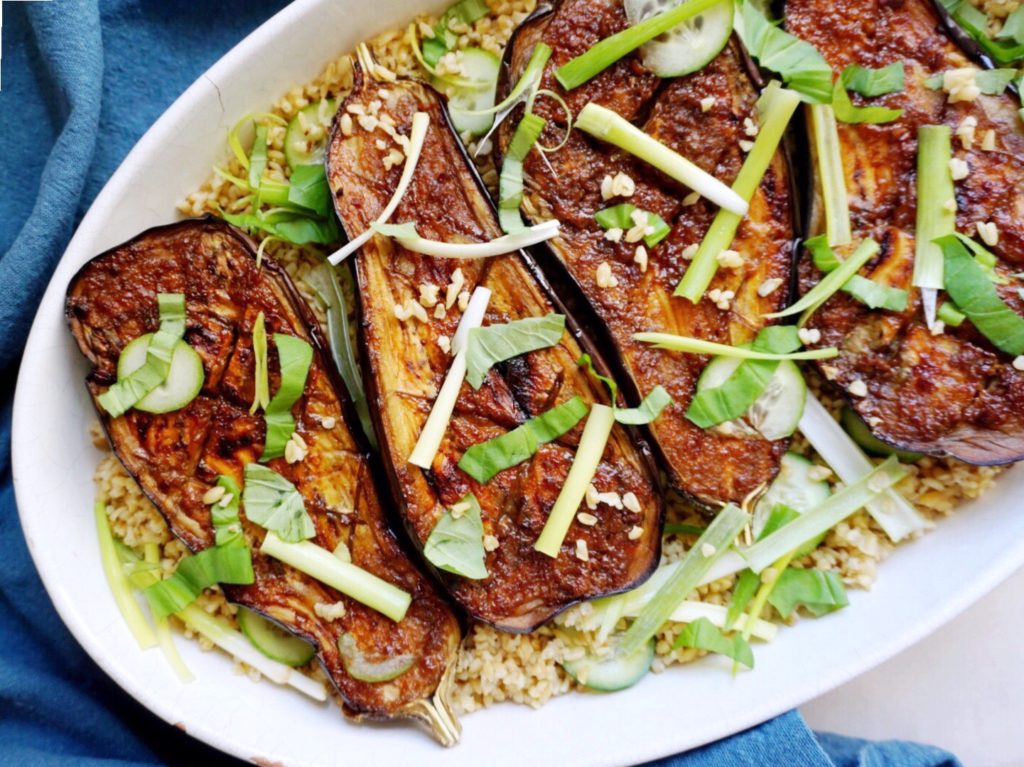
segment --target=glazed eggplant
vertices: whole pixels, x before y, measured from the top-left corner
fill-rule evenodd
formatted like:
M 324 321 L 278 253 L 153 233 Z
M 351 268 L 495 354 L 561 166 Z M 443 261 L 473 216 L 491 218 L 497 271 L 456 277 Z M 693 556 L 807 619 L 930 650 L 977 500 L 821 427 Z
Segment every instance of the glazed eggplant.
M 222 587 L 230 600 L 258 611 L 314 644 L 322 665 L 342 695 L 345 713 L 354 718 L 415 717 L 427 723 L 441 742 L 452 745 L 460 731 L 445 699 L 460 640 L 460 628 L 454 613 L 429 580 L 416 569 L 387 525 L 375 481 L 375 469 L 359 437 L 359 427 L 315 320 L 284 271 L 266 256 L 258 268 L 252 241 L 231 226 L 214 219 L 186 221 L 150 230 L 92 260 L 72 279 L 65 308 L 74 338 L 92 366 L 86 382 L 94 401 L 115 381 L 119 353 L 131 340 L 156 329 L 157 292 L 184 293 L 187 305 L 186 341 L 201 357 L 205 375 L 202 391 L 184 409 L 157 415 L 134 409 L 114 419 L 96 405 L 115 453 L 174 531 L 194 552 L 213 544 L 210 507 L 202 499 L 222 473 L 242 484 L 244 465 L 260 458 L 265 436 L 264 417 L 248 412 L 254 391 L 253 323 L 262 311 L 268 331 L 301 337 L 315 350 L 304 392 L 293 409 L 298 431 L 309 447 L 307 457 L 293 464 L 277 458 L 266 464 L 297 487 L 316 528 L 314 542 L 330 551 L 345 542 L 355 564 L 410 593 L 414 597 L 403 620 L 398 623 L 284 564 L 258 552 L 265 530 L 243 518 L 244 535 L 253 553 L 254 584 Z M 344 634 L 354 638 L 367 658 L 411 657 L 409 670 L 388 682 L 366 682 L 349 675 L 338 644 Z M 331 621 L 319 616 L 315 606 L 343 602 L 345 615 Z M 273 344 L 269 362 L 272 390 L 281 376 Z
M 657 349 L 633 340 L 635 332 L 659 331 L 735 345 L 750 342 L 765 322 L 761 317 L 786 305 L 792 266 L 793 220 L 789 168 L 783 152 L 778 152 L 752 201 L 732 247 L 746 259 L 740 269 L 719 269 L 711 288 L 735 293 L 730 305 L 723 309 L 707 295 L 696 305 L 672 294 L 687 266 L 688 249 L 701 242 L 718 208 L 703 199 L 686 199 L 691 191 L 623 152 L 574 129 L 563 147 L 550 153 L 530 152 L 524 163 L 526 189 L 523 211 L 531 221 L 557 217 L 563 227 L 539 261 L 557 285 L 566 285 L 603 325 L 629 400 L 635 402 L 659 383 L 668 389 L 675 403 L 648 429 L 672 484 L 692 499 L 713 508 L 727 502 L 739 502 L 773 478 L 788 440 L 766 441 L 755 433 L 699 428 L 685 416 L 707 358 Z M 554 77 L 555 70 L 599 41 L 624 29 L 628 23 L 621 2 L 563 0 L 551 11 L 537 13 L 518 29 L 505 53 L 504 91 L 518 80 L 538 41 L 553 49 L 540 86 L 562 96 L 574 116 L 588 103 L 597 103 L 619 114 L 728 185 L 733 182 L 744 158 L 740 143 L 751 138 L 748 132 L 757 95 L 751 71 L 735 40 L 698 73 L 662 81 L 642 66 L 638 53 L 625 56 L 583 85 L 565 93 Z M 646 266 L 636 261 L 637 242 L 609 240 L 593 214 L 623 201 L 658 215 L 671 226 L 671 233 L 657 245 L 646 247 Z M 540 96 L 533 111 L 548 121 L 540 141 L 549 146 L 559 144 L 566 132 L 566 111 L 556 100 Z M 634 180 L 635 193 L 606 198 L 601 180 L 622 173 Z M 508 145 L 521 113 L 517 111 L 501 126 L 496 146 L 499 156 Z M 609 263 L 617 284 L 604 288 L 597 279 L 600 264 Z M 765 283 L 776 288 L 758 293 Z
M 990 248 L 998 257 L 996 290 L 1015 313 L 1024 314 L 1019 273 L 1024 263 L 1024 141 L 1018 98 L 1006 94 L 951 102 L 944 91 L 929 89 L 925 81 L 934 74 L 974 65 L 952 40 L 929 0 L 843 0 L 790 0 L 786 6 L 786 28 L 816 46 L 837 73 L 852 63 L 875 68 L 896 62 L 904 63 L 905 91 L 876 98 L 871 103 L 904 110 L 900 118 L 884 124 L 837 124 L 854 241 L 872 237 L 881 245 L 878 255 L 861 270 L 864 277 L 911 291 L 905 312 L 871 310 L 844 293 L 837 294 L 812 316 L 810 326 L 821 330 L 821 344 L 839 347 L 840 357 L 818 365 L 823 374 L 848 395 L 850 403 L 879 440 L 901 449 L 949 456 L 975 464 L 1000 464 L 1024 459 L 1024 373 L 1013 367 L 1013 357 L 997 350 L 969 321 L 933 336 L 927 327 L 918 290 L 911 288 L 915 243 L 917 130 L 922 125 L 949 125 L 953 133 L 954 157 L 966 162 L 970 173 L 955 183 L 958 231 L 973 237 L 978 222 L 993 222 L 999 238 Z M 811 235 L 824 230 L 824 213 L 818 180 L 808 228 Z M 807 290 L 822 277 L 809 255 L 800 260 L 801 288 Z M 984 136 L 993 130 L 994 147 L 986 151 Z
M 438 573 L 454 598 L 475 618 L 508 631 L 530 631 L 574 602 L 628 589 L 645 579 L 659 560 L 662 509 L 650 454 L 631 430 L 615 424 L 592 484 L 600 493 L 634 494 L 637 503 L 598 506 L 590 511 L 599 520 L 590 527 L 575 519 L 557 557 L 552 558 L 533 549 L 565 479 L 581 435 L 582 422 L 562 437 L 541 446 L 531 458 L 481 484 L 456 466 L 468 447 L 502 435 L 533 417 L 577 395 L 587 403 L 608 403 L 606 390 L 576 363 L 585 350 L 601 361 L 570 318 L 558 344 L 511 359 L 492 368 L 478 390 L 464 383 L 441 445 L 429 471 L 410 464 L 409 458 L 452 359 L 444 340 L 451 339 L 465 307 L 453 298 L 482 285 L 492 291 L 484 325 L 564 312 L 526 254 L 516 253 L 485 259 L 457 260 L 420 256 L 377 234 L 362 247 L 357 259 L 364 371 L 378 435 L 405 523 L 414 542 L 423 546 L 442 513 L 472 491 L 481 505 L 484 533 L 494 537 L 486 555 L 487 578 L 475 580 L 444 572 Z M 384 127 L 408 136 L 414 112 L 425 112 L 430 120 L 418 165 L 391 222 L 414 222 L 422 238 L 450 242 L 486 242 L 500 236 L 496 214 L 473 167 L 451 127 L 439 93 L 416 81 L 380 82 L 358 66 L 353 90 L 340 108 L 326 154 L 327 175 L 341 224 L 351 238 L 364 232 L 385 207 L 396 188 L 403 167 L 387 161 L 397 147 Z M 399 319 L 395 310 L 422 298 L 423 319 Z

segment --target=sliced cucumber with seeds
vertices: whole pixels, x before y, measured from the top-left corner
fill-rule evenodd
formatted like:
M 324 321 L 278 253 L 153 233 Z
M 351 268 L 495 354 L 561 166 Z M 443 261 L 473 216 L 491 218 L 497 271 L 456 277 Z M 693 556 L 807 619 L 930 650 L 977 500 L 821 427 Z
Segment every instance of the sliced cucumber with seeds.
M 921 459 L 923 454 L 895 448 L 885 443 L 873 435 L 868 427 L 864 422 L 851 408 L 847 407 L 843 411 L 841 421 L 843 428 L 860 447 L 870 454 L 882 457 L 887 457 L 895 454 L 900 461 L 911 463 Z
M 202 359 L 197 352 L 183 340 L 179 340 L 173 347 L 169 372 L 165 381 L 135 404 L 135 409 L 152 413 L 166 413 L 181 409 L 193 400 L 201 391 L 205 378 Z M 145 363 L 149 344 L 153 334 L 146 334 L 133 340 L 122 351 L 118 360 L 117 373 L 119 379 L 125 378 Z
M 613 652 L 604 657 L 588 654 L 579 659 L 562 662 L 563 668 L 573 679 L 590 689 L 605 692 L 612 692 L 628 688 L 640 680 L 649 670 L 653 661 L 655 652 L 655 643 L 653 639 L 648 643 L 629 655 L 619 656 Z
M 761 535 L 772 511 L 778 505 L 783 505 L 801 514 L 805 513 L 824 502 L 831 494 L 831 488 L 828 481 L 813 479 L 809 476 L 814 464 L 804 456 L 788 451 L 781 459 L 779 473 L 766 492 L 759 500 L 753 511 L 752 529 L 755 539 Z M 818 538 L 807 543 L 798 550 L 798 556 L 813 550 L 824 537 L 824 534 Z
M 716 425 L 713 429 L 726 435 L 775 440 L 790 436 L 796 431 L 803 412 L 806 395 L 806 385 L 798 366 L 789 359 L 780 362 L 768 384 L 742 418 Z M 715 357 L 708 364 L 697 381 L 697 389 L 721 386 L 732 374 L 743 360 L 730 357 Z
M 294 115 L 287 127 L 284 143 L 284 152 L 289 166 L 293 168 L 302 165 L 317 164 L 323 161 L 327 137 L 337 108 L 337 102 L 332 99 L 326 99 L 306 106 Z
M 490 128 L 494 119 L 494 115 L 474 115 L 467 112 L 489 109 L 494 106 L 496 89 L 500 66 L 500 59 L 492 53 L 479 48 L 469 48 L 461 51 L 465 79 L 474 82 L 473 86 L 459 87 L 453 86 L 443 77 L 434 76 L 431 81 L 433 86 L 448 96 L 448 107 L 452 123 L 458 133 L 469 133 L 474 136 L 484 135 Z
M 729 40 L 733 26 L 733 2 L 721 2 L 699 15 L 680 24 L 642 46 L 640 52 L 643 65 L 657 75 L 664 78 L 681 76 L 701 69 L 721 52 Z M 683 0 L 625 0 L 624 7 L 629 23 L 633 25 L 679 5 Z
M 338 647 L 346 671 L 352 678 L 369 683 L 377 683 L 390 681 L 408 672 L 415 663 L 415 656 L 408 654 L 404 654 L 391 657 L 378 661 L 370 660 L 360 648 L 354 636 L 349 633 L 343 633 L 338 641 Z
M 238 612 L 239 625 L 243 633 L 254 647 L 267 657 L 271 659 L 292 667 L 299 667 L 308 663 L 315 654 L 315 648 L 308 642 L 284 629 L 255 611 L 242 607 Z

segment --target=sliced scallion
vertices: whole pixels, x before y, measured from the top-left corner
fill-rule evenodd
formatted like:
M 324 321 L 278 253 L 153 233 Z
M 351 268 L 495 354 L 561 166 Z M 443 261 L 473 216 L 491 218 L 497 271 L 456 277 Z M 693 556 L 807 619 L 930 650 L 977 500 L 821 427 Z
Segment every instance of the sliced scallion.
M 341 561 L 329 551 L 308 541 L 293 543 L 284 541 L 274 532 L 268 531 L 261 548 L 261 552 L 285 563 L 363 604 L 398 622 L 402 620 L 411 602 L 411 594 L 369 572 L 353 564 Z
M 928 327 L 933 328 L 935 321 L 937 291 L 944 288 L 944 262 L 942 250 L 934 241 L 940 237 L 954 233 L 956 224 L 956 200 L 950 166 L 952 155 L 950 127 L 943 125 L 925 125 L 918 128 L 917 181 L 917 195 L 914 268 L 912 278 L 912 285 L 920 289 Z
M 869 106 L 859 107 L 854 105 L 847 91 L 850 82 L 857 73 L 852 67 L 847 67 L 836 81 L 833 87 L 832 107 L 836 117 L 839 121 L 850 124 L 881 124 L 891 122 L 899 118 L 903 113 L 903 109 L 894 109 L 881 106 Z
M 633 125 L 613 111 L 592 102 L 584 106 L 577 116 L 576 127 L 593 136 L 616 146 L 646 162 L 719 206 L 740 216 L 745 215 L 749 206 L 746 199 L 684 157 Z M 691 5 L 699 0 L 689 0 Z
M 502 230 L 509 234 L 519 233 L 527 229 L 519 213 L 523 198 L 523 163 L 545 127 L 546 121 L 531 112 L 526 112 L 516 128 L 503 160 L 499 181 L 499 220 Z
M 575 515 L 596 472 L 615 421 L 612 408 L 599 404 L 594 404 L 591 409 L 567 477 L 538 539 L 534 545 L 534 549 L 552 558 L 557 557 L 564 539 Z
M 747 155 L 732 187 L 731 192 L 744 203 L 742 210 L 723 205 L 714 218 L 694 257 L 673 293 L 694 303 L 699 302 L 718 269 L 718 255 L 731 245 L 748 206 L 769 167 L 788 124 L 799 103 L 799 97 L 792 91 L 781 88 L 775 83 L 767 87 L 759 102 L 761 124 L 753 146 Z
M 879 250 L 878 243 L 869 238 L 861 242 L 852 255 L 830 272 L 826 273 L 818 283 L 812 288 L 797 302 L 783 310 L 765 315 L 770 318 L 779 318 L 801 313 L 799 325 L 805 324 L 809 317 L 848 282 Z
M 550 313 L 542 317 L 532 317 L 484 327 L 471 328 L 468 333 L 467 356 L 467 380 L 474 389 L 479 389 L 491 367 L 496 364 L 530 352 L 551 347 L 559 342 L 565 330 L 565 315 Z
M 623 637 L 617 651 L 626 654 L 633 652 L 652 638 L 672 616 L 675 611 L 697 587 L 703 578 L 719 558 L 730 549 L 734 541 L 750 520 L 750 515 L 735 505 L 728 505 L 722 509 L 697 541 L 687 552 L 676 568 L 640 612 Z
M 264 313 L 260 311 L 254 323 L 252 333 L 252 346 L 254 365 L 254 395 L 252 404 L 249 412 L 254 414 L 259 408 L 265 410 L 270 401 L 269 386 L 268 347 Z
M 856 274 L 849 278 L 840 290 L 873 309 L 879 308 L 897 312 L 905 311 L 908 300 L 908 294 L 906 290 L 882 284 Z M 804 246 L 811 252 L 815 266 L 825 273 L 831 272 L 842 263 L 829 246 L 825 235 L 819 235 L 804 242 Z
M 818 506 L 807 511 L 781 528 L 740 552 L 754 572 L 759 573 L 784 556 L 796 550 L 803 544 L 818 537 L 898 483 L 907 474 L 894 455 L 864 475 L 837 491 Z
M 801 360 L 828 359 L 838 356 L 838 350 L 832 347 L 782 354 L 763 352 L 748 348 L 727 345 L 695 338 L 655 332 L 634 333 L 633 340 L 654 345 L 659 348 L 687 353 L 732 357 L 753 360 Z
M 220 583 L 247 585 L 253 583 L 254 579 L 250 549 L 245 546 L 213 546 L 192 555 L 188 555 L 179 560 L 176 570 L 169 578 L 155 582 L 144 590 L 144 594 L 155 617 L 161 619 L 176 613 L 194 601 L 205 589 Z
M 118 556 L 106 511 L 106 504 L 98 499 L 93 506 L 99 544 L 101 564 L 114 600 L 129 629 L 139 646 L 144 650 L 157 645 L 157 638 L 134 597 Z
M 848 197 L 835 116 L 830 104 L 812 104 L 810 108 L 810 112 L 817 167 L 825 213 L 827 240 L 829 245 L 835 247 L 852 243 L 852 237 Z
M 689 0 L 599 41 L 585 52 L 558 68 L 554 74 L 563 89 L 571 90 L 585 83 L 605 69 L 649 41 L 661 35 L 687 20 L 699 15 L 724 0 Z
M 474 327 L 479 327 L 482 323 L 490 297 L 490 290 L 478 285 L 474 291 L 453 337 L 452 350 L 455 355 L 447 374 L 413 450 L 409 457 L 409 463 L 424 469 L 429 469 L 432 465 L 445 433 L 467 371 L 466 349 L 469 330 Z
M 622 203 L 597 211 L 594 216 L 596 221 L 604 230 L 616 229 L 628 230 L 636 225 L 634 215 L 639 209 L 628 203 Z M 643 242 L 648 247 L 653 247 L 663 240 L 671 232 L 671 228 L 658 214 L 647 211 L 639 211 L 646 216 L 647 227 L 651 229 L 650 233 L 643 235 Z
M 303 394 L 313 354 L 312 346 L 301 338 L 275 332 L 274 339 L 280 362 L 280 382 L 278 390 L 264 409 L 264 418 L 266 425 L 266 433 L 264 449 L 259 461 L 264 462 L 284 455 L 286 446 L 295 430 L 295 421 L 291 411 L 293 406 Z
M 808 393 L 799 429 L 815 450 L 842 481 L 848 485 L 854 483 L 873 469 L 872 465 L 861 449 L 812 393 Z M 928 528 L 928 523 L 905 498 L 894 489 L 888 489 L 879 498 L 868 501 L 867 510 L 892 541 L 897 541 Z

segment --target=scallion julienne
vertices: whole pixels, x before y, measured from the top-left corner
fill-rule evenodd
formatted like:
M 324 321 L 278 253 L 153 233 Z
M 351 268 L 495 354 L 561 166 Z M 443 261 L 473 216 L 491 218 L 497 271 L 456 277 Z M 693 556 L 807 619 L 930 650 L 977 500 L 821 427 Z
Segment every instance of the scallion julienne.
M 844 483 L 851 485 L 872 470 L 873 466 L 862 450 L 816 398 L 809 391 L 798 429 L 827 464 Z M 892 541 L 897 541 L 928 528 L 928 523 L 907 500 L 894 489 L 890 488 L 867 504 L 867 510 Z
M 637 157 L 721 207 L 739 216 L 746 215 L 749 206 L 747 200 L 726 185 L 671 149 L 638 128 L 613 111 L 592 102 L 584 106 L 577 116 L 576 127 L 601 140 L 612 144 Z
M 926 125 L 918 128 L 917 183 L 917 196 L 914 269 L 912 279 L 913 286 L 920 289 L 928 328 L 933 328 L 936 317 L 937 292 L 944 288 L 944 265 L 942 249 L 934 242 L 937 238 L 954 233 L 956 224 L 956 201 L 950 165 L 952 155 L 950 127 L 943 125 Z
M 775 83 L 767 87 L 762 97 L 761 126 L 752 148 L 745 160 L 731 189 L 745 204 L 749 204 L 772 160 L 787 126 L 800 101 L 799 97 L 795 92 L 781 88 Z M 698 304 L 718 269 L 717 256 L 730 246 L 745 213 L 723 208 L 716 215 L 698 250 L 675 290 L 674 295 L 685 298 Z
M 469 330 L 482 324 L 491 293 L 489 289 L 477 285 L 474 291 L 453 337 L 452 350 L 455 356 L 412 452 L 409 457 L 409 463 L 424 469 L 430 469 L 439 448 L 454 410 L 460 389 L 467 372 L 467 361 L 466 352 Z
M 656 347 L 679 352 L 757 360 L 801 360 L 828 359 L 838 356 L 838 350 L 833 347 L 822 348 L 784 354 L 767 353 L 748 348 L 727 345 L 689 337 L 653 332 L 635 333 L 633 339 L 640 342 L 651 344 Z
M 160 647 L 168 663 L 181 681 L 187 683 L 193 680 L 194 676 L 182 660 L 175 644 L 169 621 L 165 618 L 155 618 L 156 635 Z M 146 543 L 144 547 L 144 561 L 155 568 L 160 568 L 161 553 L 159 545 L 155 543 Z
M 831 104 L 811 104 L 810 111 L 816 161 L 825 214 L 827 241 L 830 246 L 835 247 L 852 243 L 852 236 L 848 197 L 838 135 L 837 122 Z
M 97 500 L 94 505 L 94 513 L 99 543 L 101 563 L 114 600 L 129 629 L 141 649 L 147 649 L 157 644 L 157 639 L 141 608 L 133 595 L 116 550 L 113 536 L 106 512 L 106 504 L 101 500 Z
M 409 251 L 437 258 L 445 258 L 459 260 L 498 257 L 548 240 L 558 235 L 560 228 L 560 221 L 553 219 L 526 228 L 515 234 L 508 234 L 487 242 L 452 243 L 425 239 L 419 236 L 413 224 L 385 225 L 374 226 L 374 230 L 385 236 L 393 238 L 400 246 Z
M 815 539 L 888 490 L 906 476 L 907 470 L 900 464 L 894 455 L 829 497 L 818 506 L 809 510 L 768 536 L 740 552 L 754 572 L 758 573 L 780 560 L 790 555 L 805 542 Z
M 869 238 L 862 241 L 851 256 L 834 269 L 823 276 L 821 280 L 798 301 L 784 310 L 764 315 L 769 318 L 779 318 L 801 313 L 799 323 L 802 327 L 813 313 L 845 285 L 847 281 L 879 251 L 879 244 Z
M 534 545 L 534 549 L 552 558 L 556 558 L 574 517 L 596 472 L 615 421 L 614 412 L 611 407 L 594 403 L 588 417 L 567 477 L 539 537 Z
M 724 0 L 689 0 L 600 41 L 581 54 L 560 67 L 554 74 L 563 89 L 570 90 L 583 84 L 620 59 L 649 41 L 682 23 L 699 15 Z
M 643 608 L 625 634 L 615 652 L 624 655 L 634 652 L 652 638 L 671 617 L 675 611 L 697 587 L 703 577 L 716 561 L 732 546 L 733 542 L 750 520 L 750 515 L 735 505 L 728 505 L 720 511 L 712 522 L 685 556 L 672 574 Z
M 484 116 L 492 114 L 499 115 L 510 110 L 528 95 L 527 90 L 539 82 L 545 65 L 552 55 L 552 50 L 546 43 L 538 42 L 534 47 L 532 54 L 518 81 L 503 101 L 488 109 L 467 111 L 463 114 L 471 116 Z M 501 120 L 500 116 L 495 120 L 495 124 L 488 133 L 492 132 Z
M 342 561 L 331 552 L 308 541 L 289 543 L 282 540 L 273 532 L 268 532 L 260 549 L 262 553 L 274 558 L 345 594 L 355 600 L 379 612 L 397 622 L 402 620 L 411 602 L 411 594 L 355 565 Z
M 429 115 L 423 112 L 418 112 L 413 115 L 405 161 L 400 179 L 394 193 L 385 208 L 373 223 L 365 231 L 327 258 L 330 263 L 336 265 L 353 253 L 370 239 L 374 233 L 374 226 L 386 223 L 397 208 L 408 187 L 419 160 L 430 120 Z

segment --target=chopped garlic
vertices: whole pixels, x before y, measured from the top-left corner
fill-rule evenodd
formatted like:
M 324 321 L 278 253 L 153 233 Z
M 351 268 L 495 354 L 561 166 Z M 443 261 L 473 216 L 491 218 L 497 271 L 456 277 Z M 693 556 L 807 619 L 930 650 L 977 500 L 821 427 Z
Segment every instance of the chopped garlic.
M 575 554 L 576 558 L 582 561 L 589 561 L 589 553 L 587 544 L 584 539 L 577 539 L 575 546 Z
M 700 248 L 698 243 L 693 243 L 682 250 L 681 255 L 682 259 L 688 260 L 692 260 Z
M 969 174 L 969 164 L 962 158 L 950 158 L 949 165 L 953 181 L 965 179 Z
M 609 288 L 618 286 L 617 280 L 613 274 L 610 263 L 606 261 L 598 265 L 596 272 L 596 283 L 599 288 Z
M 716 97 L 709 96 L 701 99 L 700 104 L 701 110 L 706 113 L 712 109 L 716 102 Z
M 721 267 L 732 269 L 737 269 L 742 267 L 745 263 L 744 257 L 738 252 L 734 250 L 726 249 L 717 254 L 716 259 Z
M 760 285 L 757 290 L 758 295 L 762 297 L 766 297 L 776 291 L 783 283 L 783 278 L 769 278 Z
M 628 540 L 637 540 L 642 536 L 644 531 L 642 527 L 634 525 L 630 530 L 628 534 Z
M 798 331 L 798 337 L 802 344 L 807 345 L 817 343 L 821 340 L 821 333 L 819 329 L 800 328 Z
M 848 391 L 851 395 L 859 397 L 867 397 L 868 391 L 866 384 L 863 380 L 858 378 L 853 381 L 848 387 Z
M 648 266 L 648 254 L 646 249 L 643 245 L 639 245 L 636 249 L 633 261 L 639 266 L 641 273 L 646 273 Z
M 614 227 L 607 230 L 604 234 L 604 239 L 605 239 L 611 242 L 618 243 L 623 238 L 623 230 L 620 228 Z
M 975 224 L 978 235 L 987 246 L 992 247 L 996 246 L 999 241 L 999 231 L 996 224 L 992 221 L 986 222 L 977 221 Z

